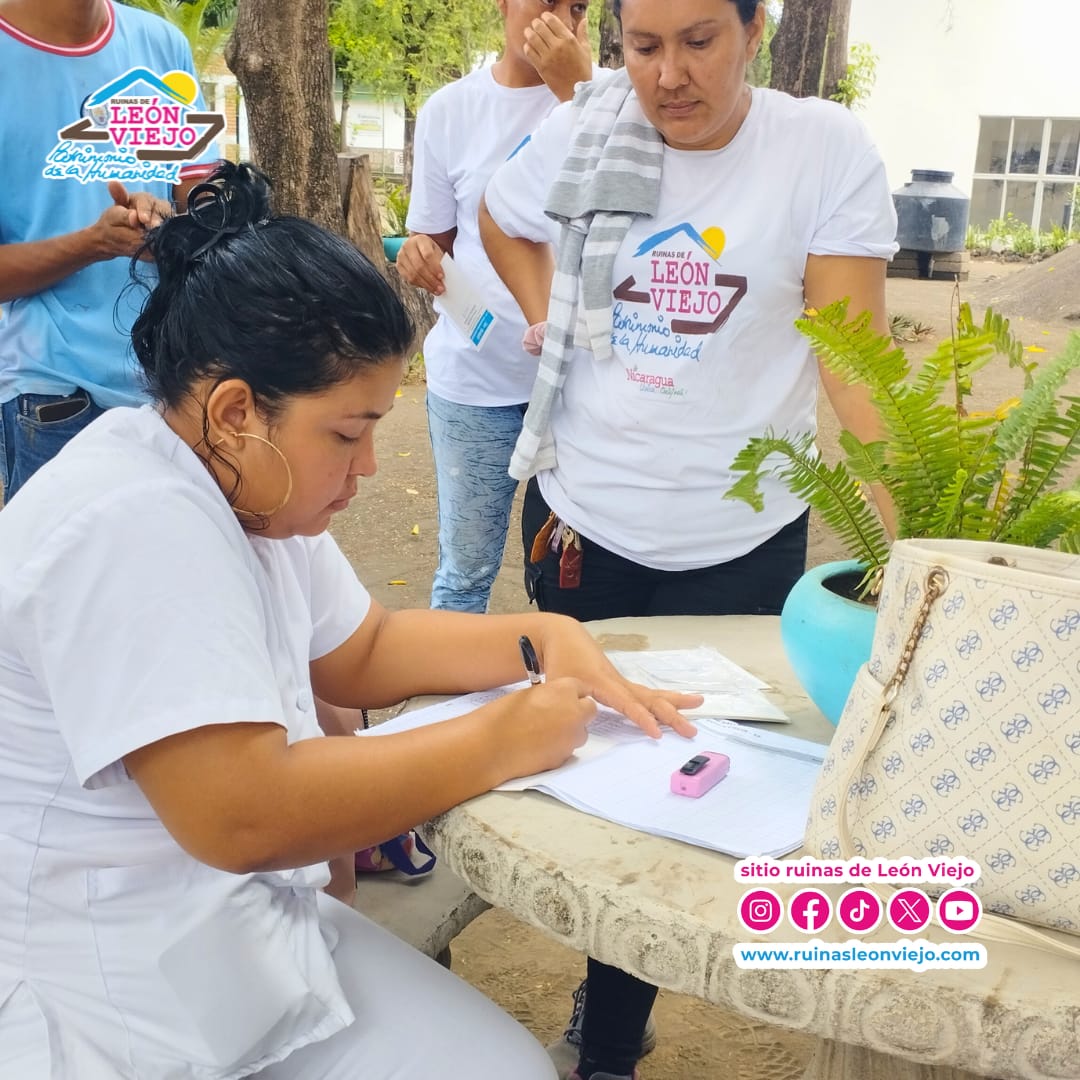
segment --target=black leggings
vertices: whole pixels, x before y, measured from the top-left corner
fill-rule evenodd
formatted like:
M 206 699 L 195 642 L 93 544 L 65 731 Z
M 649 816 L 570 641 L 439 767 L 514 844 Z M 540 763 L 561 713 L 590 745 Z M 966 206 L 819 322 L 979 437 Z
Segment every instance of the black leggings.
M 579 1072 L 585 1080 L 595 1071 L 606 1072 L 616 1076 L 631 1074 L 639 1059 L 643 1033 L 658 991 L 656 987 L 621 970 L 589 957 L 587 963 L 587 987 L 582 1027 L 581 1064 Z
M 521 520 L 524 550 L 526 590 L 541 610 L 568 614 L 582 621 L 621 617 L 671 615 L 779 614 L 788 592 L 805 569 L 808 511 L 750 552 L 728 562 L 694 570 L 667 571 L 648 568 L 620 556 L 581 536 L 583 554 L 580 586 L 571 589 L 559 588 L 559 557 L 549 552 L 538 564 L 528 561 L 533 539 L 550 513 L 533 477 L 526 488 Z
M 615 617 L 669 615 L 779 614 L 786 596 L 805 568 L 809 511 L 747 554 L 727 563 L 689 571 L 660 571 L 638 565 L 582 537 L 583 555 L 580 587 L 571 589 L 559 588 L 558 556 L 550 553 L 535 565 L 528 558 L 534 537 L 550 513 L 533 477 L 526 488 L 522 517 L 526 588 L 541 610 L 568 614 L 582 621 Z M 582 1077 L 599 1070 L 617 1075 L 631 1074 L 639 1057 L 642 1035 L 658 989 L 634 976 L 589 957 L 588 982 L 582 1028 Z

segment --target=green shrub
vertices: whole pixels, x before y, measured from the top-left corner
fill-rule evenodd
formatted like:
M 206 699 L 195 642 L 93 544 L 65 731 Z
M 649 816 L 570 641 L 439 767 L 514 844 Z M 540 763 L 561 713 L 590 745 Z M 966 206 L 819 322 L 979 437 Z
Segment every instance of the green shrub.
M 767 433 L 750 441 L 734 460 L 733 470 L 744 475 L 723 495 L 762 509 L 761 476 L 770 472 L 816 509 L 853 555 L 873 571 L 887 560 L 889 543 L 878 517 L 862 495 L 863 487 L 880 485 L 888 492 L 897 513 L 899 537 L 966 538 L 1080 551 L 1080 483 L 1066 481 L 1068 465 L 1080 458 L 1080 397 L 1061 392 L 1070 373 L 1080 368 L 1080 334 L 1072 334 L 1062 355 L 1037 370 L 1009 331 L 1008 321 L 988 310 L 981 325 L 974 322 L 968 304 L 961 305 L 955 330 L 916 371 L 893 341 L 870 328 L 868 312 L 847 323 L 844 300 L 796 321 L 799 330 L 809 338 L 822 363 L 846 384 L 866 386 L 882 423 L 883 439 L 866 445 L 846 430 L 838 436 L 844 459 L 832 467 L 819 458 L 813 436 Z M 974 374 L 996 360 L 1019 371 L 1018 394 L 988 412 L 967 409 Z
M 1030 257 L 1037 254 L 1052 254 L 1060 251 L 1071 243 L 1080 241 L 1080 230 L 1067 230 L 1060 226 L 1055 226 L 1047 233 L 1039 233 L 1033 230 L 1030 225 L 1018 219 L 1010 211 L 1005 218 L 992 221 L 983 229 L 969 224 L 966 237 L 966 248 L 970 251 L 984 254 L 997 251 L 1006 251 L 1022 257 Z
M 375 196 L 378 204 L 382 234 L 386 236 L 403 236 L 407 234 L 406 221 L 410 199 L 408 190 L 404 184 L 394 184 L 382 177 L 376 177 L 374 183 Z

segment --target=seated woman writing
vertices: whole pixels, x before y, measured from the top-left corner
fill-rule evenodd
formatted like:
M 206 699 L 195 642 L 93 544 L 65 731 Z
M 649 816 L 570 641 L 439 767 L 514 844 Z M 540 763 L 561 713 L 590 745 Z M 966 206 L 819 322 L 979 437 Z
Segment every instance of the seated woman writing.
M 249 167 L 222 165 L 210 182 L 194 189 L 190 213 L 167 220 L 147 241 L 160 275 L 132 335 L 157 406 L 109 411 L 39 471 L 0 518 L 0 1079 L 234 1078 L 546 1077 L 553 1071 L 540 1045 L 481 995 L 320 890 L 329 882 L 328 860 L 382 840 L 515 776 L 557 766 L 581 743 L 597 700 L 620 709 L 651 734 L 690 727 L 675 709 L 699 700 L 624 682 L 574 620 L 554 615 L 480 616 L 424 611 L 389 613 L 371 599 L 325 529 L 376 467 L 372 433 L 393 402 L 414 333 L 400 304 L 372 265 L 346 242 L 305 221 L 271 214 L 266 179 Z M 520 634 L 533 639 L 549 681 L 423 730 L 369 740 L 321 736 L 313 698 L 346 708 L 385 705 L 419 693 L 472 691 L 521 679 Z

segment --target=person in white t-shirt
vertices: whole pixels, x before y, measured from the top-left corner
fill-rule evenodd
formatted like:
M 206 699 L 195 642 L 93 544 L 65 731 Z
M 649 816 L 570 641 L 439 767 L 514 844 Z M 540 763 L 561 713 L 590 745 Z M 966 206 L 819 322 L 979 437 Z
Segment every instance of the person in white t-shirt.
M 821 370 L 794 322 L 804 310 L 848 297 L 850 316 L 869 311 L 873 330 L 888 334 L 884 273 L 895 246 L 895 218 L 882 161 L 862 123 L 838 104 L 747 86 L 744 71 L 762 41 L 765 11 L 759 0 L 623 0 L 614 7 L 621 24 L 626 70 L 604 83 L 579 88 L 578 99 L 555 110 L 520 153 L 494 173 L 481 208 L 481 231 L 491 261 L 535 328 L 548 320 L 545 354 L 514 464 L 515 476 L 529 476 L 522 519 L 528 589 L 541 608 L 588 619 L 646 615 L 776 613 L 805 565 L 808 508 L 778 480 L 768 481 L 763 512 L 722 497 L 736 479 L 730 464 L 749 439 L 767 432 L 813 433 L 819 374 L 842 425 L 866 443 L 876 437 L 876 418 L 865 395 Z M 580 1080 L 631 1078 L 655 988 L 590 959 L 583 1015 L 570 1026 L 581 1047 L 573 1075 Z M 555 259 L 549 242 L 553 216 L 563 224 Z M 590 204 L 574 198 L 580 188 L 604 193 Z M 605 115 L 600 98 L 616 102 Z
M 392 406 L 414 330 L 386 281 L 353 246 L 306 221 L 272 215 L 265 178 L 249 167 L 225 164 L 192 192 L 190 212 L 167 219 L 147 240 L 160 276 L 132 330 L 155 405 L 113 408 L 69 442 L 0 514 L 0 1076 L 4 1080 L 114 1080 L 118 1077 L 297 1080 L 375 1080 L 433 1075 L 458 1080 L 542 1080 L 555 1071 L 541 1046 L 481 994 L 327 894 L 328 860 L 381 841 L 507 779 L 558 765 L 580 744 L 599 700 L 620 709 L 655 736 L 661 723 L 687 733 L 693 729 L 677 710 L 702 699 L 648 690 L 620 678 L 577 622 L 554 615 L 483 616 L 433 611 L 388 612 L 370 598 L 325 528 L 375 470 L 373 428 Z M 322 736 L 313 696 L 340 707 L 384 706 L 418 693 L 472 691 L 521 679 L 520 635 L 530 636 L 549 679 L 456 719 L 413 732 L 366 739 Z
M 442 254 L 449 253 L 497 321 L 478 348 L 442 313 L 424 343 L 429 431 L 436 470 L 439 528 L 438 560 L 430 600 L 433 608 L 481 612 L 487 609 L 491 588 L 501 565 L 516 484 L 506 472 L 538 363 L 520 347 L 525 325 L 519 308 L 489 264 L 478 235 L 477 210 L 484 187 L 493 170 L 520 146 L 554 106 L 571 98 L 575 83 L 589 79 L 592 71 L 587 25 L 588 0 L 498 0 L 504 20 L 505 47 L 498 61 L 437 91 L 419 111 L 407 227 L 411 231 L 396 261 L 403 279 L 439 297 L 444 290 Z

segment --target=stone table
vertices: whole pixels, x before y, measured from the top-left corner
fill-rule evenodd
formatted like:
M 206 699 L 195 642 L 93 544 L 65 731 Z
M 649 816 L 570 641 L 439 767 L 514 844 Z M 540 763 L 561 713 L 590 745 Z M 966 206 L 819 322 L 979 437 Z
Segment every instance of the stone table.
M 1062 1080 L 1080 1077 L 1080 960 L 969 936 L 987 945 L 988 965 L 982 970 L 742 970 L 733 963 L 732 945 L 756 939 L 737 922 L 737 903 L 746 886 L 734 882 L 733 859 L 708 850 L 637 832 L 587 815 L 540 793 L 492 793 L 472 800 L 428 823 L 424 833 L 446 863 L 488 902 L 504 908 L 563 943 L 670 990 L 698 996 L 748 1018 L 818 1036 L 820 1043 L 805 1080 L 956 1080 L 976 1076 Z M 771 685 L 769 696 L 793 718 L 783 731 L 826 743 L 834 730 L 804 695 L 783 656 L 777 617 L 739 617 L 620 619 L 589 624 L 594 636 L 609 649 L 679 648 L 708 643 Z M 931 925 L 921 936 L 932 942 L 965 942 Z M 895 940 L 899 936 L 886 925 L 864 940 Z M 798 887 L 768 882 L 786 900 Z M 847 885 L 823 886 L 835 901 Z

